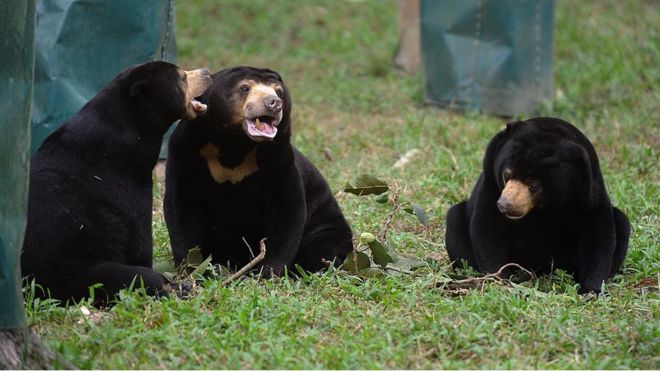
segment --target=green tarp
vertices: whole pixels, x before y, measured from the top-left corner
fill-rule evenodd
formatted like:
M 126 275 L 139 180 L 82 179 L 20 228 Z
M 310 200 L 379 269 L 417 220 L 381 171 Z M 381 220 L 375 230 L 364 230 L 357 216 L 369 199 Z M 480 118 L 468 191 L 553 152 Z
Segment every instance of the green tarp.
M 515 116 L 536 112 L 543 104 L 551 103 L 553 95 L 553 40 L 554 0 L 420 0 L 421 40 L 426 102 L 461 109 L 485 111 L 505 116 Z
M 174 26 L 174 0 L 115 0 L 109 1 L 87 0 L 38 0 L 37 5 L 37 18 L 35 80 L 32 126 L 32 152 L 36 151 L 45 138 L 73 115 L 109 81 L 128 66 L 152 60 L 163 60 L 175 63 L 176 53 Z
M 19 252 L 23 242 L 26 221 L 30 135 L 30 118 L 33 84 L 35 5 L 34 0 L 9 1 L 0 1 L 0 80 L 0 256 L 0 329 L 24 327 L 25 321 L 19 267 Z

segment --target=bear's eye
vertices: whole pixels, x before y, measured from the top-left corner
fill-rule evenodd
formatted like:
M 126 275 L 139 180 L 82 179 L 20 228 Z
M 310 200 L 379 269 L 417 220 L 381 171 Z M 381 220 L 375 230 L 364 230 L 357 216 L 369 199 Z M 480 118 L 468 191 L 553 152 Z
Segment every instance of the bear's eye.
M 532 181 L 529 185 L 528 187 L 531 193 L 532 192 L 537 192 L 540 188 L 540 183 L 537 181 Z
M 275 91 L 278 96 L 278 97 L 282 98 L 283 92 L 283 90 L 279 88 L 278 88 L 276 89 L 275 90 Z
M 240 91 L 243 92 L 248 92 L 250 89 L 251 88 L 247 85 L 241 85 L 240 87 Z

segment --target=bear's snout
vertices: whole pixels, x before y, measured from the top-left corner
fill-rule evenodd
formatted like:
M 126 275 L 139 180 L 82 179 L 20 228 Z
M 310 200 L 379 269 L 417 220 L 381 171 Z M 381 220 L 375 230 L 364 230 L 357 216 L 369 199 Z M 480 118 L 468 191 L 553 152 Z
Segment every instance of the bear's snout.
M 513 206 L 509 200 L 505 198 L 501 197 L 502 198 L 498 199 L 497 204 L 498 209 L 501 213 L 506 214 L 512 210 Z
M 263 102 L 264 106 L 275 113 L 280 112 L 282 109 L 282 105 L 283 107 L 282 101 L 278 96 L 274 95 L 263 96 Z
M 526 184 L 518 180 L 513 179 L 506 182 L 505 186 L 497 203 L 498 210 L 509 219 L 519 219 L 523 217 L 534 208 L 534 198 Z

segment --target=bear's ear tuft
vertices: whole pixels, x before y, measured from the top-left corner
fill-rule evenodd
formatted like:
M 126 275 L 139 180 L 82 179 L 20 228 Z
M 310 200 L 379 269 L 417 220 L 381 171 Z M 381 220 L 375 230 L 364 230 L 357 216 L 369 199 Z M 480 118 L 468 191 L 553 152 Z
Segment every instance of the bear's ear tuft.
M 278 81 L 283 82 L 283 79 L 280 74 L 276 71 L 269 69 L 267 69 L 268 72 L 273 74 L 274 75 Z
M 524 124 L 524 121 L 521 121 L 520 120 L 516 121 L 508 122 L 506 125 L 505 132 L 509 132 L 513 131 L 516 127 L 522 124 Z

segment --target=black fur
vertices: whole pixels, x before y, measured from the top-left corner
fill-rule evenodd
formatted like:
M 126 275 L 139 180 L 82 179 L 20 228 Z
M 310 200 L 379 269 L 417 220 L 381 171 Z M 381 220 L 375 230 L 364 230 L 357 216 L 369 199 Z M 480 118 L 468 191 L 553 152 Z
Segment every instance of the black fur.
M 170 234 L 175 264 L 180 265 L 186 257 L 189 249 L 200 246 L 204 256 L 212 255 L 214 263 L 227 265 L 235 269 L 246 265 L 258 252 L 260 239 L 266 238 L 267 251 L 265 259 L 259 267 L 265 276 L 284 274 L 285 268 L 290 270 L 297 264 L 307 271 L 318 271 L 325 267 L 322 259 L 341 263 L 352 247 L 351 231 L 326 182 L 314 165 L 291 145 L 291 97 L 279 74 L 271 70 L 246 67 L 233 67 L 213 74 L 213 86 L 200 99 L 209 106 L 208 113 L 184 126 L 179 126 L 171 137 L 166 177 L 165 216 Z M 280 84 L 283 116 L 273 141 L 255 142 L 246 135 L 239 121 L 232 113 L 243 99 L 237 83 L 245 79 Z M 216 182 L 212 177 L 206 160 L 200 156 L 200 150 L 206 143 L 212 143 L 220 149 L 216 159 L 226 168 L 235 168 L 243 162 L 250 152 L 256 149 L 258 171 L 237 182 Z
M 47 138 L 31 159 L 27 226 L 21 261 L 23 277 L 33 278 L 55 298 L 65 301 L 69 299 L 77 300 L 89 296 L 89 285 L 100 283 L 104 286 L 96 291 L 97 304 L 103 304 L 121 289 L 128 287 L 133 281 L 138 288 L 142 282 L 149 293 L 155 295 L 164 294 L 166 279 L 152 269 L 152 170 L 158 158 L 163 134 L 173 122 L 186 115 L 185 95 L 178 66 L 163 62 L 152 62 L 128 68 L 111 81 L 75 115 Z
M 573 273 L 580 286 L 580 292 L 599 292 L 603 282 L 619 270 L 626 254 L 630 232 L 630 225 L 627 217 L 610 203 L 594 148 L 587 138 L 571 124 L 555 118 L 537 118 L 511 123 L 491 140 L 484 157 L 483 170 L 469 199 L 452 207 L 447 213 L 446 246 L 450 259 L 456 265 L 463 259 L 471 266 L 481 272 L 494 272 L 507 263 L 512 262 L 540 273 L 547 273 L 553 268 L 560 268 Z M 536 206 L 520 220 L 507 219 L 498 209 L 497 203 L 504 186 L 502 172 L 507 167 L 513 170 L 513 178 L 529 185 L 532 180 L 540 181 L 540 189 L 534 193 Z

